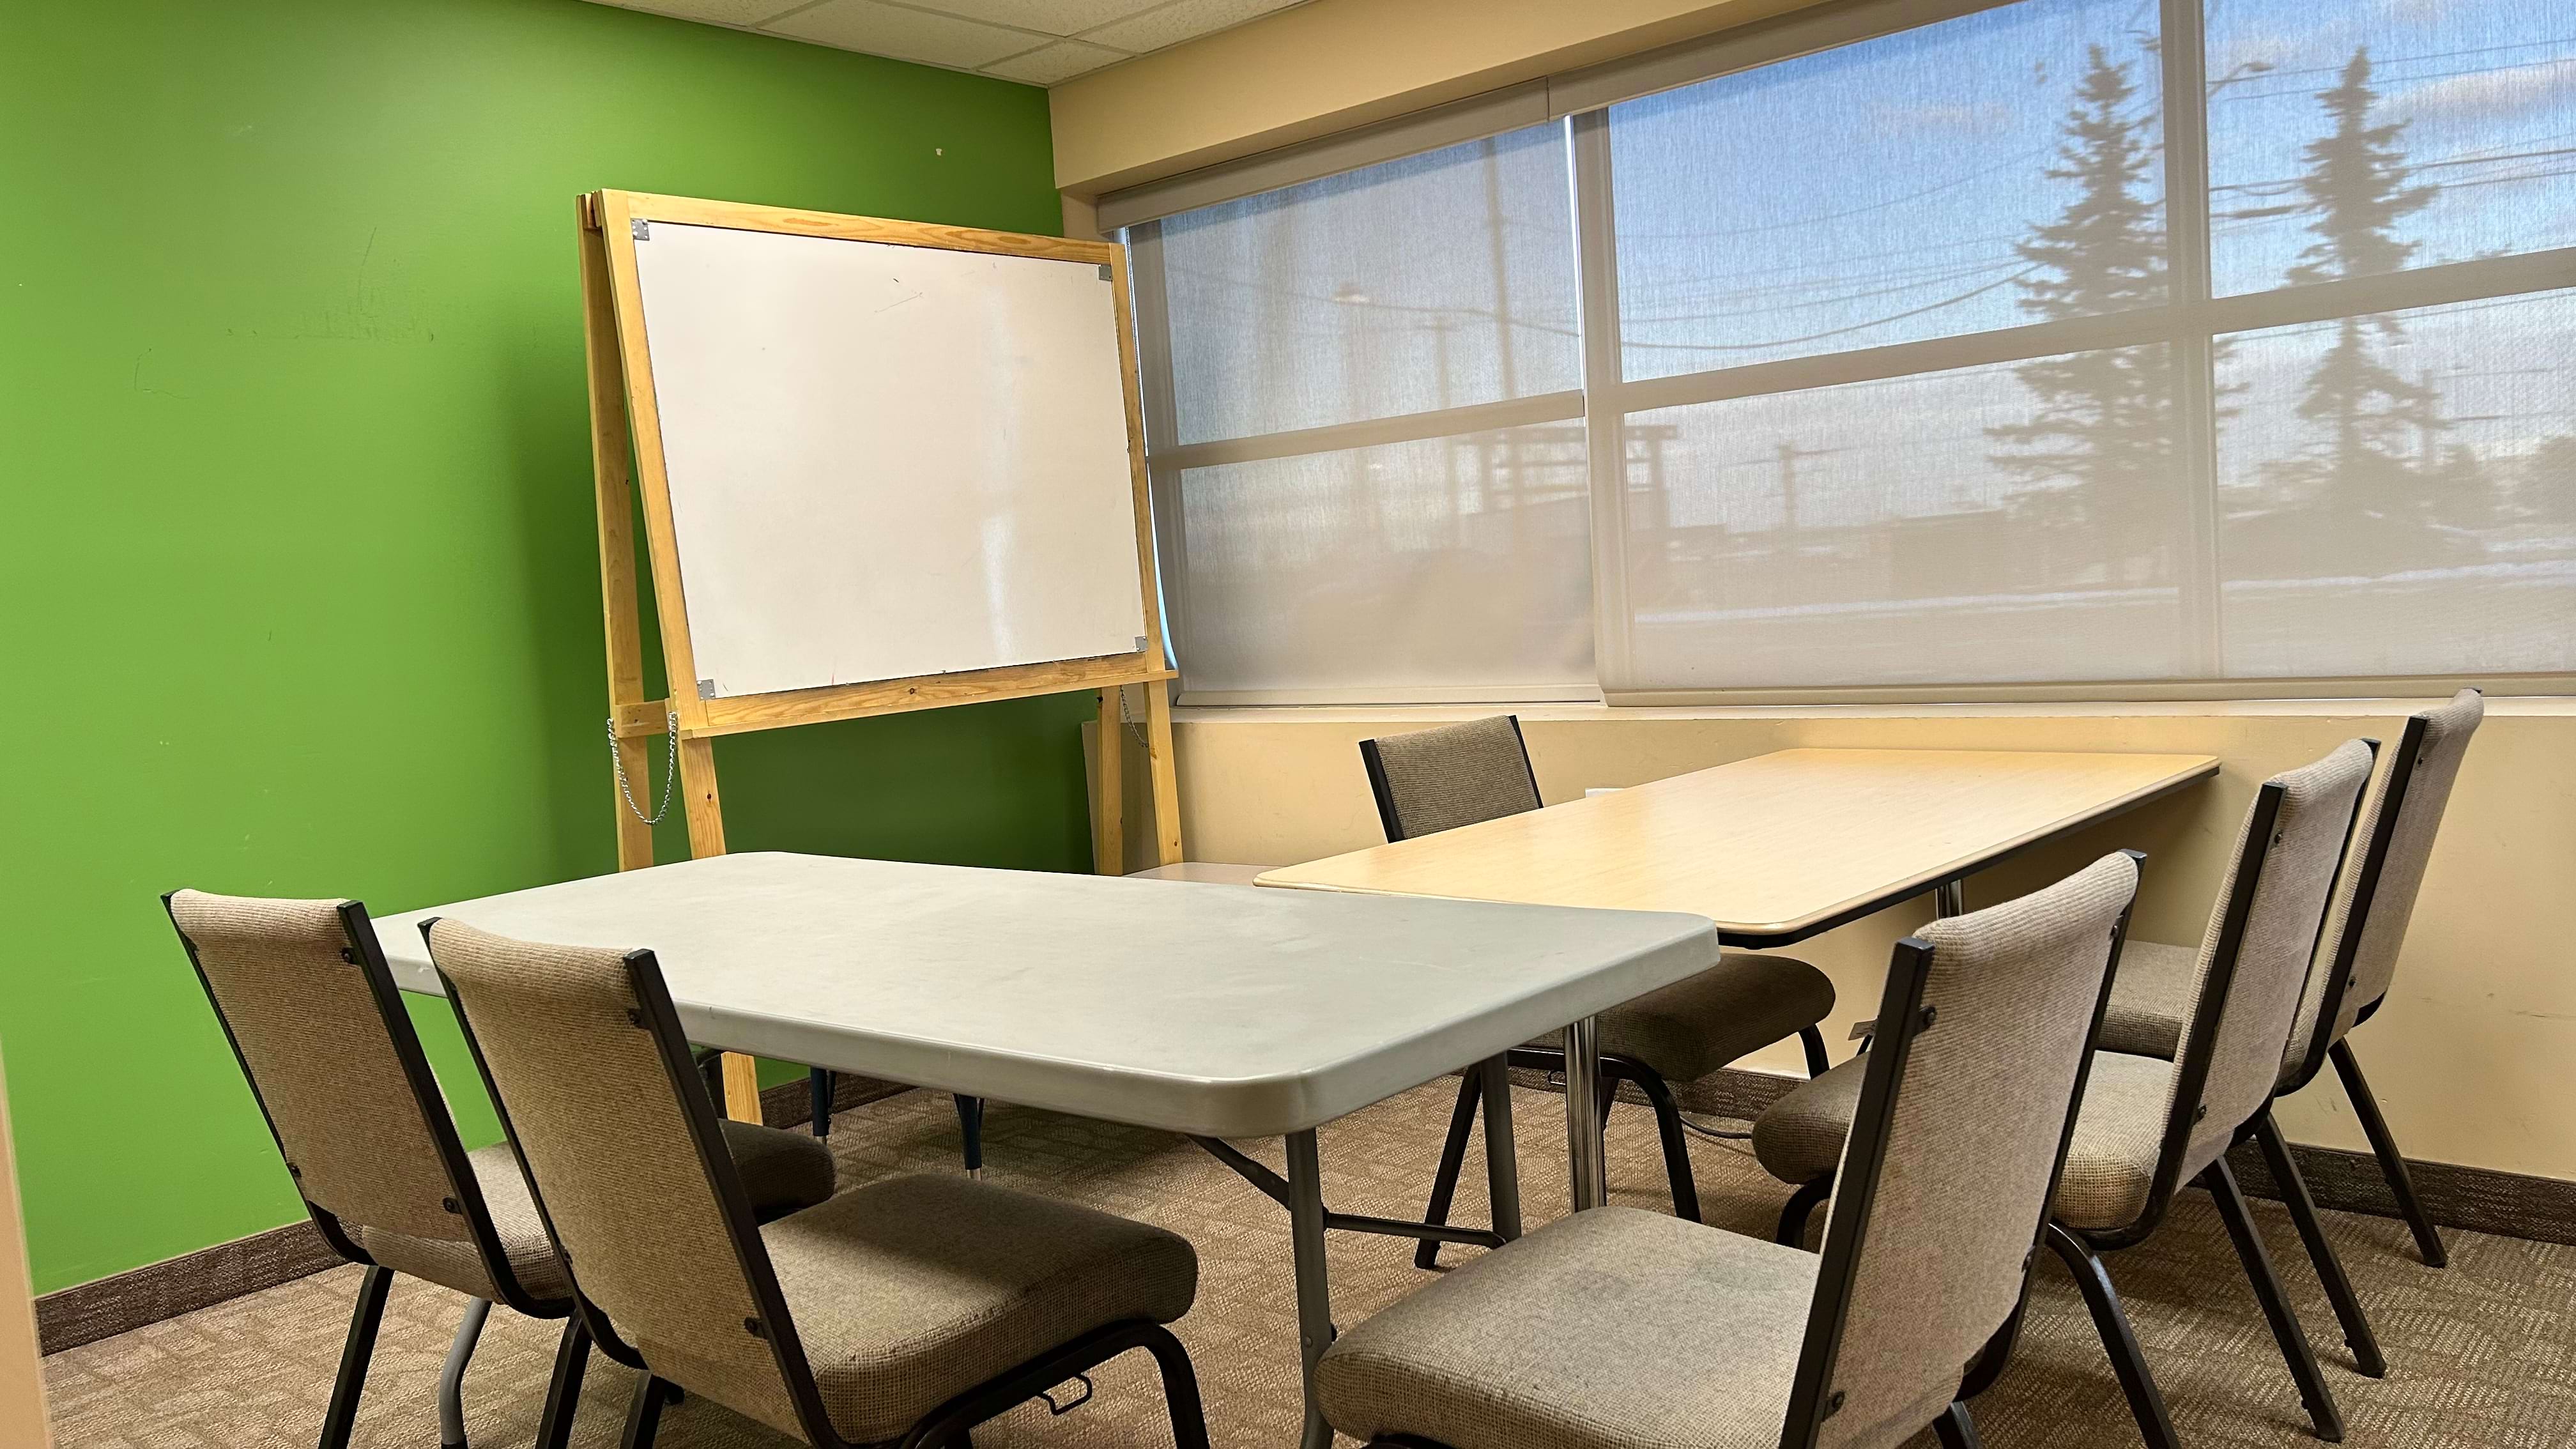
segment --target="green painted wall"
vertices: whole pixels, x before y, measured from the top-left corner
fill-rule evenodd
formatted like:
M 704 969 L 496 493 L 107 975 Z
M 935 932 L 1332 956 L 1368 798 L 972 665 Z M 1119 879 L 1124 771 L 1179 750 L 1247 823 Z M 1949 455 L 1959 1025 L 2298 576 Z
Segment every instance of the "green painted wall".
M 39 1292 L 292 1221 L 300 1210 L 154 898 L 166 888 L 362 898 L 383 912 L 613 868 L 572 197 L 607 186 L 1054 232 L 1045 96 L 1037 90 L 565 0 L 136 0 L 115 6 L 10 5 L 0 33 L 0 648 L 13 698 L 0 729 L 0 889 L 10 945 L 0 961 L 0 1028 Z M 1077 697 L 789 731 L 719 746 L 734 845 L 1048 868 L 1087 863 Z M 450 1090 L 472 1084 L 442 1006 L 422 1015 Z

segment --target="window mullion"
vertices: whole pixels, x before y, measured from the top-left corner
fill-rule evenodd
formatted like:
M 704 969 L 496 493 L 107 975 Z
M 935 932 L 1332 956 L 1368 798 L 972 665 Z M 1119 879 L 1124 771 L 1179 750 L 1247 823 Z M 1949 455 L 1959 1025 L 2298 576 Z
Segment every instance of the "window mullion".
M 2169 361 L 2175 388 L 2176 460 L 2182 470 L 2183 517 L 2178 520 L 2177 572 L 2180 597 L 2180 652 L 2186 675 L 2221 678 L 2225 672 L 2217 478 L 2217 408 L 2214 337 L 2203 325 L 2182 329 L 2170 344 Z M 2165 210 L 2171 304 L 2196 321 L 2207 318 L 2212 285 L 2206 75 L 2203 0 L 2162 0 L 2161 59 Z
M 1594 668 L 1604 692 L 1634 685 L 1630 653 L 1631 620 L 1626 555 L 1628 537 L 1623 380 L 1609 118 L 1607 110 L 1595 110 L 1570 118 L 1570 174 L 1577 250 L 1590 507 Z

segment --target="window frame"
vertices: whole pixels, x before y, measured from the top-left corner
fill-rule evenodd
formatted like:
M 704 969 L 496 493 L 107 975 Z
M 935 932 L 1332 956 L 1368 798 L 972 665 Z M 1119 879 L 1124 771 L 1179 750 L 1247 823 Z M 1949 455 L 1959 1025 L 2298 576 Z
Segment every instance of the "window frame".
M 1979 703 L 2373 697 L 2447 691 L 2464 682 L 2516 694 L 2576 694 L 2576 672 L 2254 677 L 2224 675 L 2215 347 L 2232 334 L 2576 288 L 2576 246 L 2218 296 L 2213 291 L 2205 0 L 2158 0 L 2167 294 L 2158 304 L 2115 312 L 1629 381 L 1622 368 L 1609 110 L 1613 104 L 2029 0 L 1860 0 L 1811 10 L 1425 112 L 1416 130 L 1398 121 L 1104 198 L 1102 217 L 1120 219 L 1132 254 L 1159 561 L 1170 577 L 1186 566 L 1177 483 L 1182 469 L 1582 418 L 1588 425 L 1595 690 L 1522 692 L 1507 700 L 1460 690 L 1191 691 L 1183 658 L 1181 702 L 1187 705 L 1497 703 L 1597 698 L 1614 706 Z M 1845 686 L 1652 688 L 1609 683 L 1628 679 L 1624 419 L 1635 412 L 2020 362 L 2067 353 L 2146 345 L 2169 347 L 2184 438 L 2182 492 L 2188 520 L 2179 581 L 2189 675 L 2165 679 Z M 1174 434 L 1158 216 L 1459 142 L 1477 118 L 1507 122 L 1485 133 L 1527 127 L 1535 96 L 1564 128 L 1572 195 L 1582 369 L 1580 390 L 1230 440 L 1156 446 Z M 1173 639 L 1183 638 L 1186 589 L 1165 589 Z

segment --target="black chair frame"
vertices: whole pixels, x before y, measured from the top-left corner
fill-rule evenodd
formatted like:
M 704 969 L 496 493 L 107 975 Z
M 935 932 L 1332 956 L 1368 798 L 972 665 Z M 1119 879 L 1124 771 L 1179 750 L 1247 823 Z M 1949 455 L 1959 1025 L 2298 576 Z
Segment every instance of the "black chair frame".
M 351 900 L 337 907 L 344 938 L 341 954 L 363 976 L 449 1184 L 446 1210 L 463 1218 L 500 1302 L 530 1318 L 566 1320 L 535 1444 L 537 1449 L 562 1449 L 568 1443 L 589 1341 L 570 1299 L 546 1299 L 533 1294 L 517 1279 L 501 1246 L 486 1203 L 364 906 Z M 319 1441 L 319 1449 L 346 1449 L 352 1435 L 394 1270 L 376 1262 L 330 1211 L 305 1198 L 307 1213 L 332 1250 L 364 1270 Z M 238 1066 L 291 1176 L 299 1175 L 192 942 L 171 909 L 173 891 L 161 899 Z M 460 1387 L 463 1353 L 458 1353 L 441 1379 L 442 1425 L 461 1424 Z M 459 1438 L 441 1449 L 467 1449 Z M 472 1338 L 461 1338 L 463 1352 L 470 1353 Z
M 807 1443 L 818 1449 L 871 1449 L 844 1439 L 832 1424 L 759 1232 L 749 1198 L 723 1141 L 714 1104 L 698 1071 L 655 956 L 647 949 L 623 957 L 636 1001 L 635 1025 L 650 1034 L 726 1223 L 727 1238 L 759 1311 L 743 1328 L 769 1345 Z M 1208 1449 L 1203 1407 L 1188 1354 L 1166 1327 L 1143 1319 L 1104 1325 L 971 1388 L 929 1413 L 893 1443 L 907 1449 L 966 1445 L 972 1428 L 1132 1348 L 1145 1348 L 1155 1359 L 1162 1377 L 1176 1449 Z M 630 1403 L 620 1449 L 651 1449 L 663 1407 L 684 1387 L 658 1376 L 595 1303 L 582 1293 L 575 1278 L 576 1314 L 606 1356 L 643 1372 Z M 440 977 L 477 1069 L 490 1089 L 514 1155 L 527 1173 L 525 1156 L 460 997 L 442 970 Z M 531 1173 L 528 1184 L 550 1239 L 562 1247 Z M 425 939 L 436 918 L 420 923 Z

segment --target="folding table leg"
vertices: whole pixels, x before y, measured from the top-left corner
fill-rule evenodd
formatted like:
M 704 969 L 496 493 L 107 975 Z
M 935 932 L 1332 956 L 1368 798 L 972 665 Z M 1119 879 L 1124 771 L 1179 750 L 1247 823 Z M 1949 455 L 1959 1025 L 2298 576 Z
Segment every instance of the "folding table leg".
M 1597 1105 L 1600 1072 L 1597 1020 L 1588 1016 L 1564 1028 L 1565 1050 L 1566 1118 L 1572 1207 L 1576 1212 L 1599 1207 L 1606 1203 L 1606 1149 L 1602 1118 Z
M 1956 878 L 1938 883 L 1935 888 L 1936 915 L 1942 919 L 1967 914 L 1964 893 L 1964 878 Z
M 1495 1232 L 1508 1241 L 1520 1237 L 1522 1229 L 1512 1108 L 1506 1056 L 1495 1056 L 1472 1069 L 1479 1084 L 1485 1116 L 1485 1155 L 1491 1207 L 1490 1221 Z
M 1316 1365 L 1337 1334 L 1331 1316 L 1325 1245 L 1325 1218 L 1316 1133 L 1311 1129 L 1288 1135 L 1285 1141 L 1305 1410 L 1300 1449 L 1330 1449 L 1334 1434 L 1322 1415 L 1315 1381 Z

